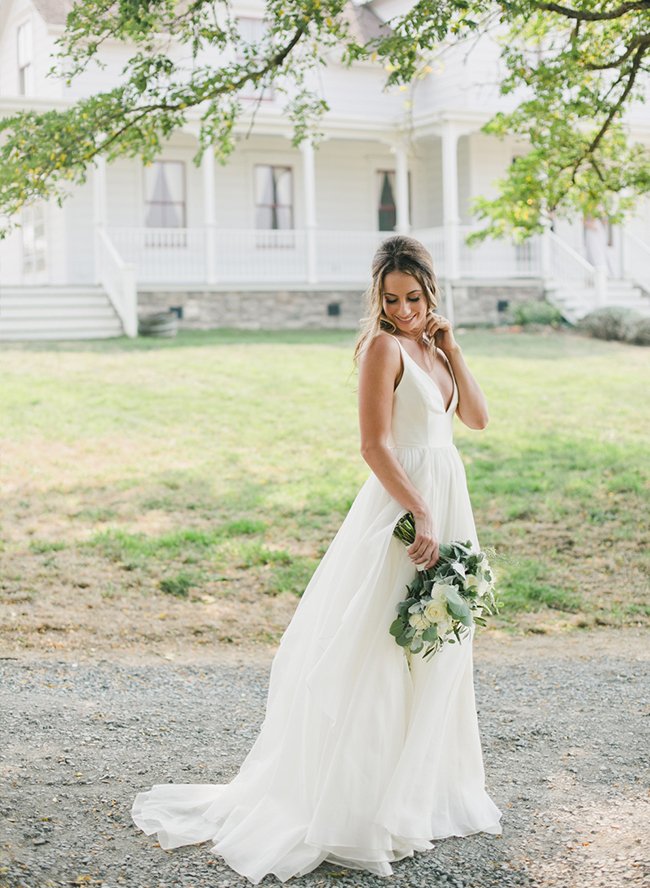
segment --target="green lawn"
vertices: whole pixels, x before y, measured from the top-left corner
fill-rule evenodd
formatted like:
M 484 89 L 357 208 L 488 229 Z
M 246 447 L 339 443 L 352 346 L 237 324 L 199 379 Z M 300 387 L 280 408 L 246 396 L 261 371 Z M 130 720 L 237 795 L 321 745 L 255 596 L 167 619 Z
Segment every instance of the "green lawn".
M 211 332 L 182 334 L 175 340 L 4 346 L 0 358 L 2 541 L 4 603 L 37 602 L 41 595 L 74 586 L 76 572 L 94 567 L 93 581 L 104 597 L 165 595 L 189 601 L 202 595 L 233 596 L 246 587 L 248 607 L 268 595 L 299 595 L 368 472 L 358 452 L 355 379 L 351 363 L 353 332 Z M 481 543 L 495 548 L 504 606 L 502 623 L 541 632 L 550 625 L 625 624 L 647 620 L 647 477 L 649 428 L 643 393 L 649 386 L 650 350 L 586 339 L 570 334 L 515 334 L 467 330 L 458 334 L 468 361 L 489 399 L 491 421 L 482 433 L 456 423 L 456 441 L 465 462 Z

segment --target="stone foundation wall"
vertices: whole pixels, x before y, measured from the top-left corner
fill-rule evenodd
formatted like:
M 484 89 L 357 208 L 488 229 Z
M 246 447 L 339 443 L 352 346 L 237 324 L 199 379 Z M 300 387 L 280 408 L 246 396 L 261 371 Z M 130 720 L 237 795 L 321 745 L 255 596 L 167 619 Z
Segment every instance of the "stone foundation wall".
M 228 291 L 204 290 L 171 292 L 160 290 L 154 291 L 139 291 L 138 298 L 139 315 L 144 315 L 171 308 L 182 308 L 182 316 L 178 324 L 181 329 L 208 329 L 222 327 L 246 329 L 317 329 L 328 328 L 355 329 L 363 312 L 363 291 L 316 290 Z
M 141 316 L 171 309 L 180 310 L 181 316 L 179 323 L 180 329 L 209 329 L 221 327 L 248 329 L 356 329 L 364 310 L 362 290 L 317 289 L 311 290 L 213 290 L 207 289 L 167 291 L 162 288 L 154 290 L 140 290 L 138 296 L 139 312 Z M 475 282 L 460 283 L 454 286 L 455 324 L 496 324 L 509 321 L 514 307 L 521 302 L 543 299 L 542 285 L 534 282 L 518 283 L 507 282 L 482 285 Z M 445 314 L 444 297 L 440 309 Z
M 544 294 L 543 285 L 534 281 L 518 282 L 507 281 L 480 285 L 475 282 L 461 282 L 453 288 L 455 322 L 469 324 L 497 324 L 511 321 L 514 309 L 517 305 L 531 301 L 542 301 Z

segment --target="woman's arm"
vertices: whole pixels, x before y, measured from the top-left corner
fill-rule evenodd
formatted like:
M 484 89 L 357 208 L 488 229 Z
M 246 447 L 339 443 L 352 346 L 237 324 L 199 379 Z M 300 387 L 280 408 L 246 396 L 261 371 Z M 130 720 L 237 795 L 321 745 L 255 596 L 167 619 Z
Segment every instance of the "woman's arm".
M 439 544 L 433 530 L 431 514 L 426 502 L 410 480 L 389 446 L 392 415 L 393 392 L 401 367 L 401 358 L 399 346 L 388 333 L 380 333 L 369 344 L 361 356 L 359 376 L 359 416 L 362 456 L 389 494 L 414 516 L 416 528 L 416 539 L 406 550 L 413 561 L 425 567 L 432 567 L 438 559 Z
M 486 399 L 480 387 L 473 376 L 466 363 L 460 347 L 454 337 L 451 325 L 448 319 L 436 314 L 431 317 L 427 323 L 426 330 L 429 336 L 435 336 L 436 345 L 445 355 L 449 361 L 458 387 L 458 406 L 456 412 L 463 423 L 471 429 L 482 429 L 486 427 L 489 419 Z

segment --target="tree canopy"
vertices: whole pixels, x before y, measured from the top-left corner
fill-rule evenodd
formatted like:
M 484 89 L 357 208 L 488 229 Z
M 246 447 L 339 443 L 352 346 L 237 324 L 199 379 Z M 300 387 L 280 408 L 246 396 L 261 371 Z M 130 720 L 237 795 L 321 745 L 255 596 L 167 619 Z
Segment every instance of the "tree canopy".
M 76 0 L 69 14 L 52 73 L 70 83 L 93 63 L 102 64 L 102 49 L 107 42 L 122 41 L 132 49 L 118 86 L 81 100 L 62 110 L 24 111 L 0 120 L 0 211 L 11 224 L 22 207 L 40 199 L 64 199 L 71 183 L 83 183 L 96 157 L 140 156 L 146 164 L 160 154 L 170 134 L 195 119 L 199 141 L 196 163 L 209 145 L 224 162 L 234 147 L 235 125 L 244 115 L 241 93 L 272 88 L 285 101 L 287 117 L 293 122 L 295 145 L 309 135 L 317 137 L 319 122 L 328 107 L 315 89 L 313 72 L 335 58 L 349 65 L 366 60 L 384 66 L 387 86 L 406 85 L 427 75 L 441 49 L 491 31 L 500 42 L 504 76 L 499 89 L 519 100 L 513 112 L 498 113 L 483 129 L 497 136 L 515 135 L 526 140 L 530 149 L 512 163 L 500 182 L 496 199 L 478 198 L 474 208 L 484 223 L 481 236 L 511 234 L 520 239 L 540 230 L 549 218 L 580 213 L 621 219 L 650 187 L 650 154 L 647 147 L 630 141 L 624 114 L 646 95 L 650 70 L 650 0 L 421 0 L 369 36 L 360 31 L 347 0 L 265 0 L 265 31 L 248 40 L 229 0 Z

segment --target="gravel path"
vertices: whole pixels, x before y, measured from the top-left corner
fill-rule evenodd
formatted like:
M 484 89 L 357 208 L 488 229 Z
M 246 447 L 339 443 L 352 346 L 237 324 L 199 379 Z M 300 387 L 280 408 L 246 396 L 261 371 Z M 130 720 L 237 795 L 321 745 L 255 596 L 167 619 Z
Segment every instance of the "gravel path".
M 46 888 L 71 885 L 140 888 L 235 888 L 250 885 L 209 852 L 208 843 L 165 852 L 133 825 L 129 811 L 136 792 L 161 782 L 225 782 L 231 779 L 256 736 L 264 713 L 270 654 L 237 660 L 217 653 L 211 662 L 135 664 L 114 660 L 0 659 L 0 758 L 5 785 L 0 796 L 0 887 Z M 579 642 L 521 643 L 515 654 L 475 643 L 475 683 L 489 792 L 504 812 L 504 836 L 480 835 L 437 842 L 433 850 L 395 864 L 394 884 L 426 888 L 440 885 L 467 888 L 507 888 L 511 886 L 557 886 L 563 888 L 616 888 L 649 884 L 648 728 L 650 709 L 647 639 L 622 635 L 619 643 L 585 651 Z M 303 886 L 387 886 L 392 881 L 324 865 L 307 876 L 287 883 Z M 262 885 L 279 885 L 271 876 Z

